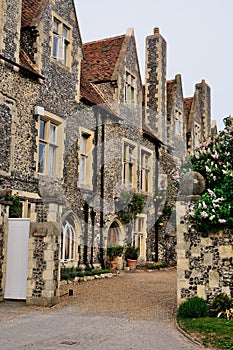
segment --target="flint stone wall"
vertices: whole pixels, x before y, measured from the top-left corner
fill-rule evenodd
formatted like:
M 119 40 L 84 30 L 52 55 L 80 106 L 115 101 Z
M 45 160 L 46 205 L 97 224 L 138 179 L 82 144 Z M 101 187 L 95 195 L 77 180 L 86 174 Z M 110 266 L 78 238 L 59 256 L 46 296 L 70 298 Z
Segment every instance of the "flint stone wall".
M 178 202 L 177 205 L 178 218 L 179 222 L 177 229 L 177 267 L 178 285 L 177 292 L 178 304 L 189 298 L 198 296 L 205 299 L 210 304 L 214 298 L 220 293 L 224 293 L 233 296 L 233 229 L 225 229 L 217 233 L 213 233 L 209 232 L 207 237 L 200 232 L 195 231 L 195 227 L 184 221 L 186 202 Z

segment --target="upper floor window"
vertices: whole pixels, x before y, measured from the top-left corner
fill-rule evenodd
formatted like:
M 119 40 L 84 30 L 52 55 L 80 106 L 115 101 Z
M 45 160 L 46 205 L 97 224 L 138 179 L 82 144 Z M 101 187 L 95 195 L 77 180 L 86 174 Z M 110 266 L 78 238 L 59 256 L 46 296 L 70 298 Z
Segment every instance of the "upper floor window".
M 91 187 L 92 185 L 93 162 L 92 150 L 93 148 L 93 136 L 94 138 L 93 132 L 86 130 L 82 130 L 81 132 L 81 136 L 79 142 L 79 185 L 84 186 Z
M 129 104 L 134 104 L 135 100 L 135 79 L 130 73 L 126 72 L 125 89 L 125 102 Z
M 38 138 L 37 165 L 37 169 L 38 173 L 49 176 L 54 177 L 62 177 L 63 169 L 63 163 L 64 141 L 64 121 L 59 117 L 48 112 L 44 113 L 39 118 L 37 126 L 38 132 Z
M 140 171 L 141 175 L 140 180 L 140 189 L 144 192 L 149 192 L 151 188 L 151 184 L 152 180 L 151 175 L 151 154 L 143 150 L 141 150 L 141 167 Z
M 52 44 L 52 57 L 57 60 L 59 61 L 66 66 L 70 65 L 69 64 L 70 44 L 70 35 L 71 37 L 70 30 L 71 29 L 59 20 L 55 18 L 53 20 L 53 30 L 52 35 L 53 39 Z
M 42 174 L 45 174 L 51 176 L 55 176 L 55 164 L 56 160 L 57 140 L 57 125 L 53 124 L 50 120 L 45 121 L 47 120 L 40 119 L 39 134 L 39 144 L 38 167 L 38 172 Z
M 136 163 L 136 147 L 133 145 L 128 143 L 124 143 L 123 156 L 123 184 L 134 186 L 135 179 Z
M 182 113 L 176 110 L 175 121 L 175 135 L 180 136 L 182 136 Z

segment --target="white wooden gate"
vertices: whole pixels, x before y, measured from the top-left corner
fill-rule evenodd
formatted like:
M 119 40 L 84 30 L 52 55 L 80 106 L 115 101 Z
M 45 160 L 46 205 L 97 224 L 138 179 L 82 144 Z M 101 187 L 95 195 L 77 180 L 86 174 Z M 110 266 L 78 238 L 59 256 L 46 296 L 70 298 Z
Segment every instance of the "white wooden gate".
M 28 247 L 30 224 L 30 219 L 21 219 L 13 218 L 8 220 L 8 234 L 6 270 L 6 279 L 4 295 L 4 299 L 26 299 L 26 288 L 28 273 Z

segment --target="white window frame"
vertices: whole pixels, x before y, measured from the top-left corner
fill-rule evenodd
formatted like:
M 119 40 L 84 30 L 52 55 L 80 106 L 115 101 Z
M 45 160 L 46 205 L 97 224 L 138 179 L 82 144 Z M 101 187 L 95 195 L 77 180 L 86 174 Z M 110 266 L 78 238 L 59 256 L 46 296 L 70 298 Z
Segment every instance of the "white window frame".
M 152 170 L 153 166 L 152 165 L 153 159 L 152 152 L 147 149 L 143 148 L 141 148 L 140 151 L 140 190 L 145 193 L 151 193 L 152 189 Z M 147 157 L 147 162 L 146 160 Z
M 130 73 L 131 72 L 126 71 L 125 78 L 125 103 L 132 105 L 136 104 L 135 103 L 136 97 L 136 80 L 135 76 Z
M 67 220 L 63 223 L 62 228 L 62 235 L 61 254 L 61 261 L 64 262 L 72 261 L 74 260 L 75 252 L 75 231 L 73 225 Z M 68 243 L 68 247 L 67 245 Z
M 137 214 L 139 215 L 135 216 L 133 223 L 133 228 L 132 245 L 136 247 L 136 248 L 139 247 L 139 257 L 146 259 L 146 241 L 147 237 L 146 226 L 147 217 L 146 214 Z M 142 225 L 138 224 L 141 223 Z
M 80 137 L 78 142 L 79 148 L 79 179 L 78 186 L 83 188 L 92 189 L 93 185 L 93 180 L 92 182 L 93 174 L 93 150 L 94 146 L 93 144 L 94 136 L 94 132 L 90 130 L 82 128 L 80 128 Z M 83 142 L 85 139 L 85 150 L 83 147 Z
M 55 14 L 53 14 L 52 23 L 52 49 L 51 56 L 57 61 L 63 65 L 67 67 L 71 67 L 71 60 L 70 55 L 71 57 L 72 27 L 59 16 Z M 65 37 L 64 33 L 64 29 L 68 30 L 67 31 L 67 35 Z M 57 23 L 57 28 L 55 29 L 54 23 Z M 56 44 L 55 42 L 56 39 Z
M 63 159 L 65 134 L 64 135 L 65 122 L 63 119 L 49 112 L 45 111 L 44 110 L 43 115 L 38 116 L 37 128 L 38 132 L 37 141 L 37 153 L 36 157 L 37 165 L 37 174 L 57 178 L 63 178 L 63 169 L 64 163 Z M 44 145 L 44 169 L 40 169 L 39 163 L 41 154 L 40 145 Z M 44 137 L 41 137 L 40 131 L 41 121 L 45 122 L 45 130 Z M 55 133 L 55 137 L 52 141 L 49 127 L 54 126 L 56 131 Z M 54 153 L 54 157 L 51 164 L 50 156 L 51 156 L 50 150 L 53 149 Z
M 136 180 L 137 160 L 137 146 L 133 143 L 132 143 L 128 140 L 123 140 L 123 144 L 122 165 L 122 184 L 131 187 L 135 188 L 136 186 Z

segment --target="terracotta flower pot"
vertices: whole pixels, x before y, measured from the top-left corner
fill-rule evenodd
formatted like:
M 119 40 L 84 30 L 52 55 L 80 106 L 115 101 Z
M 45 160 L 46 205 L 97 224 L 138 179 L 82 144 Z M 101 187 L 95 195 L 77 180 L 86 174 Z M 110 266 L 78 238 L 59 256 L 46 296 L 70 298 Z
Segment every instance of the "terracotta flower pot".
M 138 260 L 127 259 L 128 266 L 130 269 L 132 271 L 136 269 L 137 261 Z
M 111 260 L 111 270 L 116 270 L 117 266 L 117 262 L 115 258 L 112 262 Z

